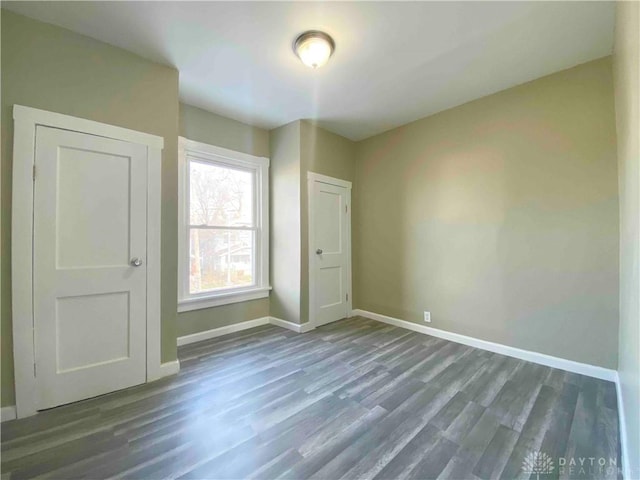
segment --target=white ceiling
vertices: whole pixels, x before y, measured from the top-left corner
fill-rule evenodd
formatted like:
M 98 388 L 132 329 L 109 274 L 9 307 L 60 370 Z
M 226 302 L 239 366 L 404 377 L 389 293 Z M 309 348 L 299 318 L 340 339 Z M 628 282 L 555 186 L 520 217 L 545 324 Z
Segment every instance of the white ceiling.
M 448 108 L 611 53 L 613 44 L 614 2 L 300 2 L 282 3 L 250 2 L 3 2 L 4 8 L 102 40 L 155 61 L 175 66 L 180 72 L 180 100 L 250 124 L 271 128 L 299 119 L 310 119 L 333 132 L 358 140 Z M 336 40 L 336 53 L 325 67 L 315 71 L 303 65 L 290 50 L 296 35 L 307 29 L 322 29 Z

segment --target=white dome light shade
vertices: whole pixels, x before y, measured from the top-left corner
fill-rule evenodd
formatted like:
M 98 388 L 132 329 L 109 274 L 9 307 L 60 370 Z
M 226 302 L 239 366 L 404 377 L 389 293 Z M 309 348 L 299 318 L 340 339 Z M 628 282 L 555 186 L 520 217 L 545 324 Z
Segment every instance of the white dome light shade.
M 317 31 L 307 31 L 300 35 L 296 40 L 294 44 L 294 51 L 304 64 L 315 69 L 325 64 L 333 53 L 335 45 L 333 40 L 330 36 L 323 32 Z

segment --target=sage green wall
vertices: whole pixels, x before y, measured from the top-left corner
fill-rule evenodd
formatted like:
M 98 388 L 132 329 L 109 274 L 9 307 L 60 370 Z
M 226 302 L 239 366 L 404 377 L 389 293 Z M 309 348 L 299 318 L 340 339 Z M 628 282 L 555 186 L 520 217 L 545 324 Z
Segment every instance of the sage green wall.
M 270 252 L 270 273 L 272 290 L 270 298 L 270 315 L 288 321 L 300 323 L 300 211 L 300 122 L 296 121 L 270 131 Z
M 2 405 L 14 405 L 12 344 L 10 264 L 11 186 L 13 129 L 12 106 L 18 104 L 80 117 L 163 136 L 165 144 L 162 159 L 162 359 L 165 363 L 176 358 L 176 338 L 177 200 L 178 74 L 175 69 L 153 63 L 120 49 L 58 27 L 36 21 L 2 10 L 1 28 L 1 111 L 2 241 L 2 305 L 1 330 L 2 338 L 1 369 Z
M 309 274 L 308 251 L 308 193 L 307 172 L 313 172 L 349 181 L 353 181 L 355 169 L 355 143 L 346 138 L 321 128 L 307 121 L 300 121 L 301 189 L 301 278 L 301 304 L 300 323 L 306 323 L 309 318 Z
M 267 298 L 224 305 L 222 306 L 184 312 L 178 314 L 177 325 L 177 335 L 180 336 L 188 335 L 245 321 L 265 317 L 269 315 L 269 298 Z
M 518 86 L 369 138 L 357 144 L 353 207 L 355 307 L 422 324 L 423 311 L 430 310 L 433 327 L 523 349 L 616 369 L 618 336 L 618 200 L 612 68 L 610 56 Z
M 317 173 L 352 182 L 355 174 L 355 142 L 339 135 L 319 127 L 307 121 L 301 121 L 301 154 L 303 163 L 308 171 Z M 306 172 L 303 181 L 306 183 Z
M 253 155 L 265 157 L 269 157 L 270 153 L 269 144 L 269 131 L 254 126 L 248 125 L 184 103 L 180 103 L 180 135 L 189 139 Z
M 269 131 L 226 118 L 190 105 L 180 104 L 180 135 L 189 139 L 257 156 L 269 157 Z M 187 335 L 244 321 L 269 316 L 269 298 L 192 311 L 178 314 L 177 327 L 178 336 Z
M 616 30 L 614 60 L 614 86 L 615 90 L 620 200 L 620 320 L 618 365 L 623 412 L 620 418 L 625 420 L 627 436 L 628 468 L 628 478 L 640 478 L 640 2 L 618 2 L 616 13 Z

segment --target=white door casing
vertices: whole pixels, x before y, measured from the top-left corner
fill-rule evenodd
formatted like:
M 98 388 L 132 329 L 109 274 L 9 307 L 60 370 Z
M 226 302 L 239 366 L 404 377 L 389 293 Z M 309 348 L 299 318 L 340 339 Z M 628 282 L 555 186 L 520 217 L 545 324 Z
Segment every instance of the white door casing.
M 309 172 L 308 177 L 309 207 L 309 319 L 312 326 L 320 326 L 349 316 L 351 309 L 351 237 L 350 233 L 351 205 L 351 183 L 341 180 Z
M 41 372 L 50 367 L 49 373 L 80 374 L 83 370 L 95 372 L 84 394 L 91 396 L 98 390 L 91 390 L 91 381 L 96 389 L 107 379 L 112 387 L 138 381 L 150 381 L 175 372 L 174 362 L 160 365 L 160 221 L 162 137 L 61 114 L 15 105 L 13 109 L 14 124 L 12 226 L 12 310 L 16 408 L 18 419 L 31 415 L 52 399 L 39 400 L 41 375 L 36 379 L 36 362 Z M 92 209 L 102 209 L 97 216 L 111 208 L 122 209 L 125 202 L 133 201 L 128 220 L 130 228 L 135 216 L 143 226 L 130 231 L 127 249 L 142 249 L 143 266 L 137 269 L 122 265 L 123 239 L 105 228 L 114 226 L 113 219 L 104 219 L 101 239 L 94 228 L 75 229 L 78 238 L 65 238 L 66 244 L 55 247 L 55 260 L 61 269 L 52 269 L 50 249 L 48 268 L 46 259 L 33 250 L 37 242 L 47 244 L 47 239 L 34 238 L 35 221 L 39 229 L 52 227 L 41 222 L 52 221 L 49 216 L 40 215 L 39 209 L 52 209 L 37 188 L 34 192 L 34 176 L 48 175 L 47 170 L 35 169 L 36 149 L 36 133 L 52 129 L 64 129 L 65 142 L 86 150 L 91 165 L 101 164 L 96 158 L 110 159 L 106 165 L 99 165 L 101 180 L 95 189 Z M 103 338 L 96 351 L 91 351 L 92 344 L 80 345 L 72 335 L 61 339 L 74 345 L 73 353 L 56 347 L 52 340 L 35 335 L 34 309 L 41 310 L 46 305 L 33 296 L 43 288 L 40 278 L 35 279 L 34 264 L 47 277 L 60 276 L 60 292 L 46 292 L 50 301 L 56 295 L 63 299 L 57 306 L 67 324 L 63 326 L 76 334 L 91 327 L 106 329 L 97 333 Z M 91 209 L 73 205 L 72 199 L 82 194 L 82 182 L 70 182 L 71 189 L 64 182 L 91 174 L 86 165 L 73 172 L 68 168 L 80 158 L 69 149 L 60 156 L 64 170 L 58 179 L 65 187 L 61 200 L 65 226 L 79 220 Z M 122 183 L 116 180 L 128 175 L 133 182 L 127 192 L 136 198 L 114 199 L 114 205 L 106 205 L 96 199 L 105 198 L 107 184 L 122 189 Z M 124 320 L 136 311 L 142 311 L 144 321 L 128 329 L 128 346 L 123 348 Z M 78 244 L 83 235 L 89 240 L 98 242 L 115 241 L 116 248 L 102 248 L 97 253 Z M 123 168 L 122 158 L 144 156 L 144 170 Z M 132 371 L 109 371 L 109 365 L 118 365 L 125 349 L 130 358 L 129 366 Z M 121 320 L 118 328 L 107 329 L 100 322 L 100 315 Z M 87 309 L 99 312 L 90 319 L 94 324 L 76 322 L 86 315 Z M 115 156 L 102 155 L 96 145 L 111 149 L 116 144 Z M 45 358 L 57 349 L 54 365 L 45 365 Z M 66 401 L 63 393 L 57 392 L 54 403 Z M 75 143 L 78 139 L 90 140 L 94 147 Z M 79 368 L 96 362 L 100 370 Z M 138 297 L 142 283 L 144 287 L 141 302 Z M 131 354 L 133 347 L 142 344 L 142 348 Z M 142 237 L 132 231 L 144 229 Z M 142 184 L 142 193 L 132 186 Z M 53 326 L 48 321 L 44 328 L 50 330 Z M 34 201 L 41 204 L 34 213 Z M 143 208 L 134 208 L 142 202 Z
M 37 175 L 34 186 L 34 338 L 36 357 L 37 409 L 49 408 L 143 383 L 146 378 L 146 234 L 147 160 L 146 146 L 88 134 L 39 126 L 36 130 L 36 147 L 35 164 Z

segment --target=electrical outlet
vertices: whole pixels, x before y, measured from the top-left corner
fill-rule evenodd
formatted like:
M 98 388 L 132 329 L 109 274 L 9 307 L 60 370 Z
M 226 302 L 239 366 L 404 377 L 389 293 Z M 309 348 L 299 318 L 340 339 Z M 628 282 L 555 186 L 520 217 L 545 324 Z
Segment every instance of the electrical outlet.
M 424 311 L 424 321 L 430 323 L 431 321 L 431 319 L 430 312 L 426 311 Z

